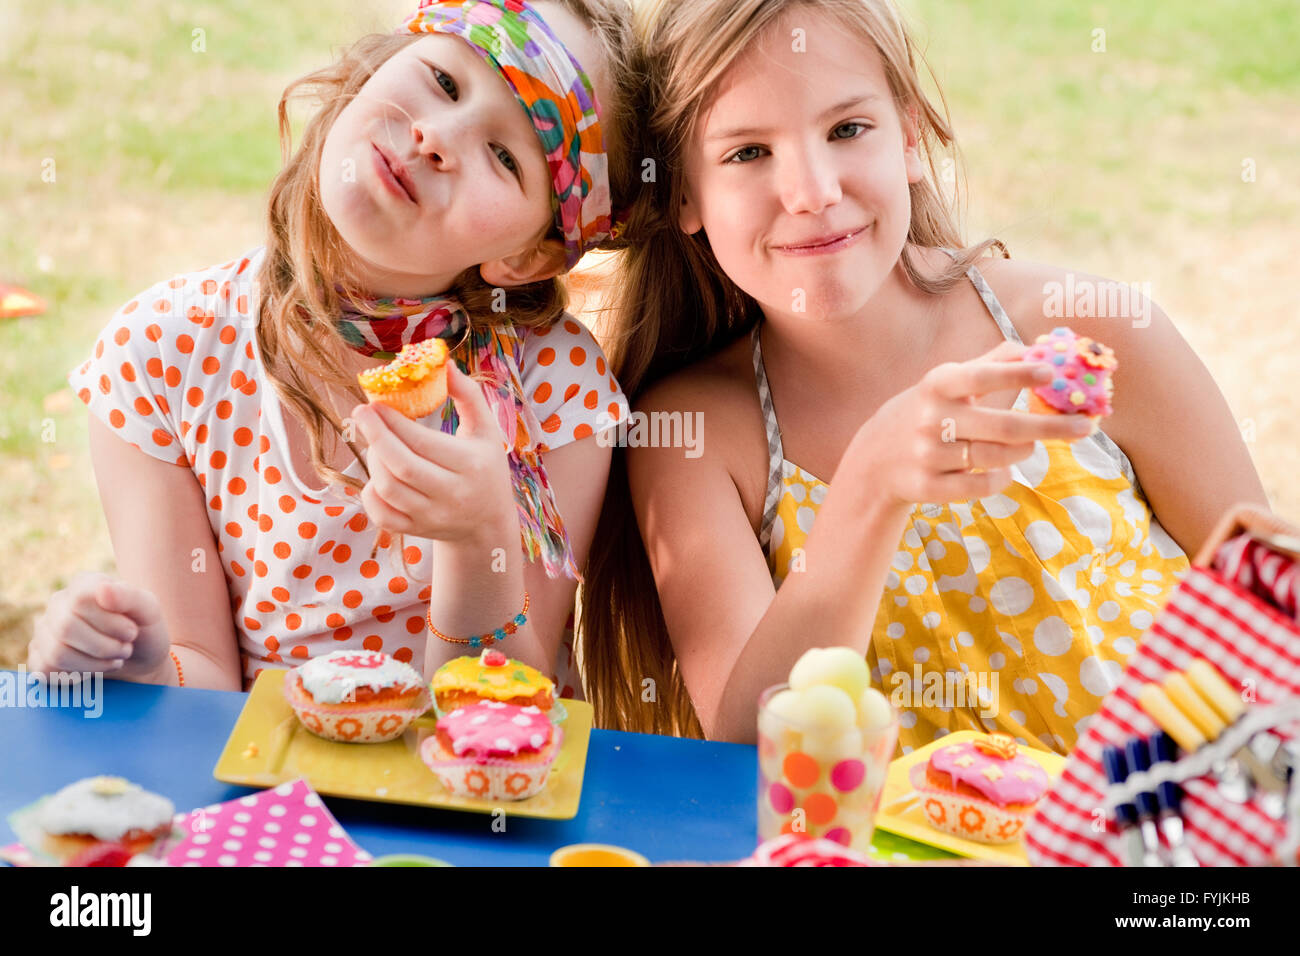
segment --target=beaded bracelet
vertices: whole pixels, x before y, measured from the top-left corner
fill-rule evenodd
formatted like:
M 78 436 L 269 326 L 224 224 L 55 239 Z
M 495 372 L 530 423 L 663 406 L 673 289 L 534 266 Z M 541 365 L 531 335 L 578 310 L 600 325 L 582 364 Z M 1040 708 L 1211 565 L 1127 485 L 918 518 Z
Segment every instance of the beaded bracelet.
M 442 640 L 450 643 L 465 644 L 475 648 L 482 647 L 488 647 L 497 642 L 504 640 L 506 636 L 515 633 L 517 629 L 526 623 L 530 602 L 530 596 L 526 588 L 522 611 L 502 627 L 492 632 L 467 638 L 453 638 L 442 633 L 434 627 L 431 617 L 431 604 L 426 616 L 429 629 L 432 634 Z
M 169 651 L 176 668 L 178 676 L 178 686 L 184 687 L 185 685 L 182 666 L 180 661 L 174 651 Z

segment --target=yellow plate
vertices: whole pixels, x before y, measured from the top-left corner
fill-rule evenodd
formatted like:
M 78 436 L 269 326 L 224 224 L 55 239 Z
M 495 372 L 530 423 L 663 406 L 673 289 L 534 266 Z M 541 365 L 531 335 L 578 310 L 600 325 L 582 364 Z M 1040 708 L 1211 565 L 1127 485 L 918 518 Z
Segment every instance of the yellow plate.
M 1029 862 L 1021 839 L 1009 844 L 995 845 L 979 843 L 937 830 L 929 824 L 911 778 L 914 767 L 922 774 L 932 752 L 938 748 L 968 741 L 986 735 L 976 731 L 956 731 L 891 762 L 875 823 L 877 828 L 961 855 L 1003 865 L 1028 866 Z M 1065 758 L 1057 754 L 1021 745 L 1018 752 L 1038 762 L 1054 783 L 1065 765 Z
M 216 780 L 263 789 L 302 777 L 319 793 L 356 799 L 447 808 L 485 813 L 504 808 L 509 814 L 552 819 L 573 819 L 578 810 L 592 721 L 592 707 L 588 702 L 566 699 L 562 702 L 567 714 L 562 723 L 565 738 L 543 791 L 522 801 L 489 801 L 451 795 L 418 756 L 418 746 L 434 729 L 436 717 L 431 712 L 417 719 L 400 738 L 384 743 L 338 743 L 315 736 L 299 722 L 283 695 L 284 670 L 264 670 L 257 678 L 213 772 Z

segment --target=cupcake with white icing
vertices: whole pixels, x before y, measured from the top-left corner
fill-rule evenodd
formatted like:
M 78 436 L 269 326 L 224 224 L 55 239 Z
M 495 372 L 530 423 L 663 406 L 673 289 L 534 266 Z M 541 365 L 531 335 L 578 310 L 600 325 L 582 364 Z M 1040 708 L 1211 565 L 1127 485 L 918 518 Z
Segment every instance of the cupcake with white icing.
M 72 783 L 34 805 L 30 818 L 31 830 L 20 835 L 32 851 L 65 863 L 87 850 L 102 844 L 119 844 L 130 854 L 147 853 L 171 831 L 174 811 L 172 802 L 118 776 L 95 776 Z
M 428 710 L 431 704 L 431 695 L 422 675 L 412 666 L 380 652 L 340 650 L 312 659 L 287 673 L 284 685 L 285 696 L 301 722 L 310 732 L 327 739 L 344 742 L 385 742 L 399 737 L 415 719 Z

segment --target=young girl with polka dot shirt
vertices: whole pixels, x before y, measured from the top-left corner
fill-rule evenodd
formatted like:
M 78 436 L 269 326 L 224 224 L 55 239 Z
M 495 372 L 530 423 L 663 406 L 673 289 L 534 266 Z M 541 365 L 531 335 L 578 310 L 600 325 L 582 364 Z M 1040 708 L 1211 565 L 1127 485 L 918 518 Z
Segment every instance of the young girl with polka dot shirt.
M 128 680 L 247 689 L 259 673 L 340 649 L 380 650 L 430 673 L 445 660 L 504 637 L 502 649 L 554 676 L 562 696 L 579 691 L 571 652 L 572 603 L 604 488 L 610 453 L 595 436 L 626 416 L 626 401 L 591 333 L 563 310 L 562 274 L 589 248 L 617 248 L 611 205 L 631 180 L 613 121 L 623 102 L 627 12 L 618 0 L 424 2 L 395 35 L 363 38 L 334 65 L 291 84 L 280 104 L 281 134 L 287 145 L 286 101 L 301 82 L 324 86 L 323 104 L 272 189 L 268 243 L 219 265 L 162 281 L 122 306 L 68 381 L 93 414 L 92 437 L 107 427 L 95 465 L 123 578 L 88 573 L 52 597 L 28 653 L 32 671 L 96 670 Z M 449 344 L 448 403 L 419 421 L 363 399 L 355 373 L 387 362 L 406 344 L 434 337 Z M 211 546 L 159 555 L 179 535 L 118 517 L 150 512 L 132 489 L 151 487 L 141 453 L 189 472 L 182 480 L 168 471 L 160 514 L 201 499 Z M 231 617 L 196 619 L 191 607 L 212 573 L 223 576 Z

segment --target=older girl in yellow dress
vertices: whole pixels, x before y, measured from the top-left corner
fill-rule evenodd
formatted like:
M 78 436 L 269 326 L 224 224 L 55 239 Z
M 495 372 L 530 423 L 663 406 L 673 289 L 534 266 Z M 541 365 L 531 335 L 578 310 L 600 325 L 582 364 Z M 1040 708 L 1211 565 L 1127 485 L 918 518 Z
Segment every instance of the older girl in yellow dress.
M 945 115 L 921 88 L 912 41 L 888 0 L 666 0 L 641 8 L 647 74 L 645 151 L 659 166 L 653 194 L 637 214 L 618 311 L 623 334 L 612 346 L 613 368 L 641 414 L 699 415 L 703 425 L 702 455 L 671 447 L 629 447 L 617 458 L 588 581 L 583 652 L 589 687 L 601 724 L 752 742 L 757 698 L 811 646 L 846 645 L 862 649 L 875 678 L 901 710 L 903 753 L 959 729 L 997 730 L 1062 753 L 1070 749 L 1220 513 L 1237 500 L 1266 501 L 1229 409 L 1206 370 L 1159 308 L 1140 298 L 1122 315 L 1060 317 L 1045 307 L 1052 288 L 1105 288 L 1101 279 L 986 254 L 1001 243 L 964 244 L 935 170 L 953 137 Z M 1031 415 L 1024 408 L 1041 366 L 1020 360 L 1029 342 L 1065 323 L 1118 355 L 1114 412 L 1094 434 L 1085 415 Z

